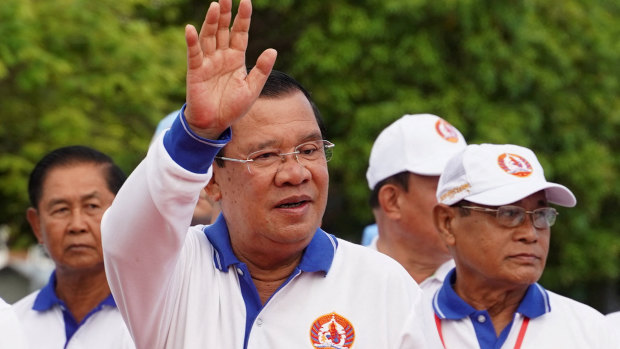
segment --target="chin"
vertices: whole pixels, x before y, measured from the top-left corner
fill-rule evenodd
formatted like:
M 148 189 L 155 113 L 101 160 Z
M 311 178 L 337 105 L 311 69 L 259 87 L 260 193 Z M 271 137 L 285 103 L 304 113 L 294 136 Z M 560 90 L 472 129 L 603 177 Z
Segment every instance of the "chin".
M 308 244 L 314 235 L 316 228 L 310 227 L 291 227 L 286 229 L 281 230 L 276 239 L 273 239 L 278 242 L 288 244 L 304 243 Z

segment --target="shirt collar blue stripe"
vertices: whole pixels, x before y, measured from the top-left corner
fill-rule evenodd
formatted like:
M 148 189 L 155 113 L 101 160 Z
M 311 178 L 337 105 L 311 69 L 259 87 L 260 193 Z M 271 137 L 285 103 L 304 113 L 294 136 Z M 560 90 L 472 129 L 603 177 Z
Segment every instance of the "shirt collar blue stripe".
M 337 248 L 337 239 L 332 235 L 327 233 L 320 229 L 317 229 L 311 241 L 305 250 L 299 265 L 299 269 L 306 272 L 311 272 L 322 271 L 326 273 L 329 271 Z M 220 214 L 215 222 L 211 225 L 204 228 L 204 232 L 208 239 L 214 247 L 214 253 L 213 258 L 215 267 L 222 271 L 227 272 L 229 267 L 240 262 L 233 252 L 229 237 L 229 232 L 224 217 Z
M 50 276 L 48 283 L 43 287 L 37 295 L 34 302 L 32 309 L 38 311 L 45 311 L 50 309 L 57 305 L 64 306 L 64 302 L 58 298 L 55 292 L 56 280 L 56 275 L 54 270 Z M 115 307 L 117 306 L 113 297 L 110 293 L 104 300 L 100 302 L 96 308 L 100 308 L 105 305 L 106 306 Z
M 477 311 L 459 297 L 454 290 L 452 285 L 456 279 L 455 269 L 452 269 L 446 277 L 442 286 L 436 293 L 433 298 L 433 308 L 438 317 L 442 319 L 451 319 L 455 320 L 464 318 Z M 536 282 L 528 287 L 527 291 L 518 308 L 517 312 L 529 318 L 535 318 L 551 311 L 551 308 L 547 291 Z

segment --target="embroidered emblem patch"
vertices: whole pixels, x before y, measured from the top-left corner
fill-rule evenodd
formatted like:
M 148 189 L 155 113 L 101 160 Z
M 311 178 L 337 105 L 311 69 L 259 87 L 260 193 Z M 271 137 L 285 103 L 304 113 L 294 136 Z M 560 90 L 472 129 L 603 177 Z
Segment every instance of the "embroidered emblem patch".
M 527 177 L 534 171 L 531 165 L 526 159 L 519 155 L 515 154 L 503 153 L 498 158 L 498 165 L 507 173 L 519 177 Z
M 318 317 L 312 325 L 310 332 L 310 338 L 314 348 L 330 348 L 343 349 L 352 347 L 355 337 L 355 332 L 353 326 L 347 319 L 336 313 L 331 313 Z
M 454 143 L 458 143 L 458 135 L 457 131 L 454 126 L 442 119 L 436 120 L 435 127 L 437 132 L 441 137 L 447 141 Z

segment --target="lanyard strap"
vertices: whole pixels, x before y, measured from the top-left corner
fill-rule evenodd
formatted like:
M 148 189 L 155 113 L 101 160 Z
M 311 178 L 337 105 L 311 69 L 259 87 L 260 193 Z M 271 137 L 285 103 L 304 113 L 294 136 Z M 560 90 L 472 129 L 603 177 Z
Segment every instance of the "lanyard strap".
M 515 345 L 514 349 L 520 349 L 530 320 L 527 316 L 523 320 Z M 435 322 L 440 339 L 444 349 L 446 349 L 446 347 L 443 336 L 442 332 L 442 328 L 441 319 L 435 313 Z

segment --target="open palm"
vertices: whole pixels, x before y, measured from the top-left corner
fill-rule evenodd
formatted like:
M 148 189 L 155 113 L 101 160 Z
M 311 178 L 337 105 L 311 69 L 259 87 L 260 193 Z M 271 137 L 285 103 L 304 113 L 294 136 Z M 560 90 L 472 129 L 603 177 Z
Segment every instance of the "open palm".
M 251 0 L 241 0 L 238 12 L 230 29 L 232 0 L 221 0 L 210 4 L 199 35 L 193 26 L 187 25 L 185 31 L 188 65 L 186 87 L 187 91 L 185 116 L 192 130 L 201 136 L 211 139 L 217 138 L 223 131 L 246 113 L 258 97 L 266 80 L 270 73 L 277 55 L 276 51 L 272 49 L 265 50 L 259 57 L 255 67 L 247 74 L 245 60 L 252 9 Z

